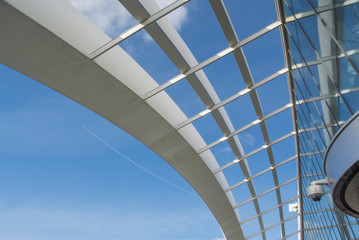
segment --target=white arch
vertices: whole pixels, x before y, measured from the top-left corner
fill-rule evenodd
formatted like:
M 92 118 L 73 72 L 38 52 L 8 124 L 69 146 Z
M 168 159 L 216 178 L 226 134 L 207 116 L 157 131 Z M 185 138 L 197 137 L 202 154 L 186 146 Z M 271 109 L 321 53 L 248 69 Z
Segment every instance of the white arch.
M 50 87 L 99 114 L 123 129 L 149 147 L 175 168 L 193 187 L 206 203 L 216 218 L 228 240 L 244 239 L 240 224 L 233 208 L 234 202 L 232 196 L 224 192 L 228 185 L 222 173 L 213 175 L 212 171 L 219 167 L 210 151 L 206 151 L 199 155 L 195 150 L 206 146 L 202 138 L 191 124 L 177 130 L 173 127 L 187 119 L 184 114 L 166 93 L 162 92 L 147 100 L 143 100 L 141 96 L 158 86 L 156 82 L 128 55 L 119 47 L 115 47 L 93 61 L 88 57 L 90 53 L 111 39 L 107 36 L 86 18 L 65 1 L 61 0 L 34 0 L 30 1 L 16 0 L 0 1 L 0 61 L 6 65 Z

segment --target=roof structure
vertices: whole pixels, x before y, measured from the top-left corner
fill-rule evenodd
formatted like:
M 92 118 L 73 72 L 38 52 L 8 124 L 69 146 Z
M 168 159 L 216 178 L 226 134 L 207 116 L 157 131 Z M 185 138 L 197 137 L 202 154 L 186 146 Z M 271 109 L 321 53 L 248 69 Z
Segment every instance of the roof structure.
M 357 221 L 335 210 L 328 195 L 323 206 L 314 205 L 305 196 L 305 188 L 311 181 L 323 178 L 323 168 L 320 164 L 327 145 L 339 127 L 358 110 L 357 93 L 358 85 L 357 43 L 345 44 L 337 33 L 346 21 L 344 13 L 351 11 L 350 21 L 358 21 L 358 1 L 280 1 L 234 1 L 212 0 L 207 1 L 185 0 L 171 1 L 166 4 L 153 0 L 126 0 L 114 1 L 133 22 L 127 30 L 102 28 L 88 9 L 81 9 L 80 2 L 70 1 L 77 9 L 64 0 L 49 1 L 41 0 L 24 1 L 10 0 L 0 2 L 0 32 L 8 33 L 1 37 L 0 56 L 3 63 L 58 91 L 97 113 L 135 137 L 163 158 L 190 183 L 207 205 L 217 220 L 227 240 L 248 239 L 352 239 L 358 238 Z M 180 11 L 189 11 L 191 20 L 178 26 L 174 16 Z M 350 83 L 337 85 L 345 75 L 351 77 Z M 297 203 L 296 211 L 289 212 L 288 206 Z M 147 49 L 143 41 L 151 41 L 152 47 Z M 326 84 L 323 79 L 331 79 Z

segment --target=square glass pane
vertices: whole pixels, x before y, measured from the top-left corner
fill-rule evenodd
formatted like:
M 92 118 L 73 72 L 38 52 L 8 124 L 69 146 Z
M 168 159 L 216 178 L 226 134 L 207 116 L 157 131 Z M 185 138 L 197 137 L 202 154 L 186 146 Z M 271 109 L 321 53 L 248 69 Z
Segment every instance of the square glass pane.
M 258 148 L 263 146 L 264 145 L 264 141 L 263 139 L 261 130 L 259 125 L 254 125 L 254 126 L 238 134 L 239 139 L 243 148 L 245 154 L 247 154 Z
M 280 222 L 281 221 L 279 216 L 279 212 L 278 209 L 275 209 L 271 211 L 262 215 L 263 222 L 264 226 L 264 228 L 267 228 L 271 226 L 276 223 Z
M 255 209 L 253 201 L 251 201 L 239 207 L 238 210 L 240 218 L 240 221 L 242 221 L 251 217 L 257 215 L 257 213 Z
M 148 74 L 160 85 L 166 82 L 181 73 L 176 66 L 155 41 L 143 30 L 142 30 L 119 44 L 121 48 L 125 50 L 127 54 L 131 56 Z
M 247 222 L 242 225 L 242 228 L 244 236 L 247 237 L 260 231 L 261 230 L 260 227 L 259 223 L 258 218 L 254 218 L 254 219 Z
M 280 226 L 276 226 L 270 229 L 265 232 L 267 239 L 281 239 L 281 228 Z M 272 222 L 272 225 L 274 225 L 274 222 Z
M 297 164 L 295 160 L 293 160 L 276 168 L 278 179 L 279 184 L 281 184 L 297 176 Z
M 253 0 L 245 3 L 238 1 L 225 0 L 224 2 L 237 34 L 240 40 L 247 37 L 264 28 L 277 20 L 277 16 L 274 1 L 269 1 Z
M 284 202 L 298 195 L 297 181 L 296 180 L 294 181 L 289 183 L 281 187 L 280 188 L 281 195 L 282 199 L 282 202 Z
M 257 117 L 250 97 L 249 94 L 246 94 L 229 103 L 225 105 L 225 110 L 226 108 L 227 113 L 230 118 L 235 129 L 236 130 L 237 130 L 246 125 L 257 119 Z
M 274 190 L 258 198 L 258 202 L 260 207 L 261 212 L 265 211 L 265 210 L 269 209 L 278 205 L 277 195 L 275 190 Z
M 263 85 L 256 89 L 259 97 L 262 108 L 263 114 L 266 115 L 290 103 L 290 101 L 287 81 L 286 76 L 285 74 L 284 74 Z
M 266 78 L 285 67 L 283 56 L 282 44 L 279 29 L 275 29 L 263 35 L 251 42 L 245 45 L 243 48 L 252 76 L 254 82 L 258 82 Z M 270 61 L 267 60 L 270 59 Z
M 229 54 L 214 62 L 203 69 L 208 78 L 211 82 L 213 86 L 221 101 L 222 101 L 232 96 L 237 93 L 246 88 L 244 81 L 240 72 L 237 64 L 234 58 L 233 54 Z
M 182 25 L 177 29 L 180 35 L 187 46 L 192 53 L 197 62 L 201 62 L 209 58 L 228 47 L 228 43 L 224 35 L 220 25 L 213 11 L 209 1 L 191 1 L 185 5 L 186 9 L 187 9 L 185 18 Z
M 265 150 L 263 150 L 247 158 L 247 162 L 249 166 L 250 170 L 250 172 L 252 176 L 270 167 L 270 163 L 268 157 L 267 151 Z
M 201 112 L 207 109 L 205 105 L 195 91 L 188 82 L 186 79 L 183 80 L 171 86 L 165 90 L 166 92 L 182 110 L 188 118 L 189 118 L 196 115 Z
M 220 166 L 224 166 L 224 165 L 229 163 L 236 159 L 236 158 L 228 142 L 227 141 L 223 141 L 223 142 L 211 148 L 211 150 L 217 161 Z
M 195 127 L 207 144 L 209 144 L 223 137 L 223 134 L 217 123 L 211 114 L 207 114 L 193 122 L 193 124 Z
M 237 204 L 241 203 L 251 198 L 252 197 L 249 190 L 248 185 L 245 183 L 244 183 L 239 186 L 233 189 L 232 188 L 232 193 L 234 197 Z
M 273 154 L 275 163 L 277 164 L 292 157 L 296 155 L 296 149 L 294 136 L 293 136 L 286 139 L 271 146 L 271 147 Z
M 285 230 L 286 234 L 290 234 L 294 232 L 298 231 L 298 219 L 297 217 L 292 219 L 288 221 L 287 220 L 284 224 L 285 226 Z
M 294 131 L 293 126 L 292 109 L 290 108 L 286 110 L 266 120 L 265 119 L 270 140 L 271 141 L 273 141 L 290 133 Z
M 254 185 L 256 192 L 256 194 L 259 194 L 275 187 L 274 183 L 273 178 L 272 172 L 267 172 L 265 173 L 260 175 L 253 179 Z
M 244 180 L 244 177 L 241 169 L 239 165 L 240 164 L 235 164 L 227 168 L 222 171 L 224 174 L 226 178 L 229 185 L 230 186 L 231 186 Z

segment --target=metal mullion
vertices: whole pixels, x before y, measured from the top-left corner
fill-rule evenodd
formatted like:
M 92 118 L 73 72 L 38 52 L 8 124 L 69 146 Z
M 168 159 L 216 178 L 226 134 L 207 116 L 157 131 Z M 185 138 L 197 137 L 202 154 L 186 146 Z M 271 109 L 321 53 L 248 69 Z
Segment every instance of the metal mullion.
M 353 114 L 348 104 L 342 95 L 340 89 L 335 82 L 332 75 L 331 74 L 328 69 L 325 65 L 322 59 L 322 58 L 317 51 L 314 46 L 307 34 L 304 30 L 302 26 L 297 19 L 296 21 L 298 25 L 302 31 L 305 37 L 308 41 L 314 52 L 321 63 L 322 65 L 336 89 L 341 96 L 343 100 L 343 101 L 351 114 Z M 293 40 L 293 38 L 291 35 L 289 30 L 286 25 L 282 25 L 286 28 L 288 36 L 290 36 Z M 286 2 L 286 0 L 282 0 L 287 4 L 288 9 L 293 13 L 293 12 Z M 294 39 L 293 42 L 295 42 Z
M 311 223 L 318 222 L 322 221 L 323 220 L 321 218 L 320 221 L 318 221 L 318 218 L 321 216 L 317 215 L 314 216 L 310 215 L 305 215 L 306 216 L 310 219 Z M 319 234 L 319 238 L 322 239 L 322 236 L 325 234 Z M 304 205 L 309 205 L 305 203 L 307 202 L 305 201 L 304 201 Z M 315 234 L 318 232 L 316 231 L 312 232 Z M 306 208 L 310 208 L 311 210 L 311 207 L 306 206 Z M 331 234 L 329 235 L 331 238 L 332 240 L 332 236 Z M 329 237 L 325 238 L 323 239 L 325 240 L 329 239 L 327 238 Z M 309 228 L 306 228 L 305 231 L 309 231 L 307 229 Z M 326 231 L 323 232 L 327 233 Z M 322 223 L 323 226 L 323 221 Z M 325 235 L 327 235 L 326 233 Z M 316 220 L 313 220 L 314 219 Z
M 295 45 L 303 60 L 306 66 L 306 67 L 310 74 L 318 90 L 319 90 L 320 96 L 325 103 L 328 109 L 337 124 L 338 121 L 332 110 L 327 102 L 324 94 L 323 94 L 321 89 L 317 81 L 316 80 L 314 75 L 311 70 L 307 64 L 305 59 L 296 43 L 294 42 Z M 313 97 L 307 84 L 304 77 L 298 69 L 298 72 L 300 75 L 307 90 L 312 97 Z M 292 58 L 292 59 L 295 65 L 296 63 L 293 57 Z M 317 109 L 317 107 L 314 101 L 313 103 L 314 103 L 316 107 Z M 324 121 L 323 119 L 322 121 Z M 299 89 L 299 86 L 298 87 Z M 303 97 L 304 99 L 304 96 Z
M 290 73 L 287 71 L 288 92 L 289 92 L 291 104 L 293 105 L 292 110 L 292 114 L 293 128 L 296 134 L 295 137 L 295 146 L 297 158 L 297 175 L 299 179 L 297 185 L 297 190 L 299 195 L 298 206 L 299 217 L 298 230 L 300 233 L 299 239 L 303 240 L 303 211 L 302 198 L 303 196 L 302 191 L 301 168 L 301 161 L 300 152 L 299 139 L 297 119 L 297 115 L 296 102 L 294 90 L 294 81 Z M 288 39 L 284 26 L 286 24 L 286 20 L 282 2 L 279 0 L 275 0 L 276 10 L 278 18 L 283 23 L 280 27 L 280 31 L 283 51 L 284 58 L 285 62 L 285 66 L 292 71 L 292 65 L 288 54 L 287 53 L 287 49 L 289 48 Z M 286 234 L 282 231 L 282 237 Z M 284 225 L 281 227 L 284 228 Z M 280 213 L 283 214 L 283 212 Z
M 351 225 L 355 225 L 358 223 L 354 222 L 350 222 L 340 225 L 341 227 L 344 226 Z M 327 226 L 322 228 L 332 228 L 336 226 L 334 225 L 331 225 Z M 309 229 L 312 230 L 316 230 L 320 228 L 311 228 L 313 229 Z
M 322 160 L 323 158 L 323 156 L 321 154 L 322 151 L 319 148 L 317 144 L 316 144 L 317 148 L 317 149 L 319 153 L 319 155 L 321 155 Z M 315 150 L 312 144 L 310 143 L 312 142 L 309 142 L 312 150 L 313 150 L 314 153 L 314 149 Z M 304 132 L 305 135 L 307 135 L 307 139 L 309 139 L 308 132 Z M 316 143 L 316 140 L 313 134 L 312 135 L 313 139 L 315 143 Z M 315 154 L 314 157 L 315 157 L 317 161 L 316 160 L 317 164 L 319 162 Z M 298 120 L 301 121 L 302 121 L 300 116 L 298 116 Z M 319 169 L 321 170 L 322 173 L 323 171 L 323 170 L 319 165 Z M 305 146 L 307 146 L 306 142 L 304 142 Z M 313 166 L 315 166 L 314 162 L 313 161 Z M 307 149 L 309 149 L 308 146 Z
M 322 57 L 322 61 L 324 62 L 331 61 L 342 58 L 346 57 L 345 56 L 345 55 L 341 53 L 335 56 L 331 55 L 332 56 L 326 56 Z M 359 49 L 355 49 L 347 51 L 347 55 L 350 56 L 355 55 L 359 53 Z M 312 66 L 321 64 L 320 60 L 314 60 L 312 61 L 307 62 L 308 67 L 309 66 Z M 305 67 L 305 64 L 303 63 L 297 63 L 297 66 L 292 66 L 292 70 L 299 69 Z
M 323 216 L 322 216 L 318 214 L 314 215 L 316 216 L 308 215 L 305 216 L 309 216 L 309 218 L 313 218 L 313 217 L 317 219 L 318 218 L 320 218 L 320 220 L 323 226 L 324 225 L 328 225 L 328 221 L 332 224 L 329 218 L 328 219 Z M 309 209 L 313 211 L 313 207 L 314 209 L 318 209 L 318 206 L 313 204 L 310 204 L 309 205 L 308 201 L 305 201 L 305 203 L 308 203 L 306 204 L 310 206 L 306 208 Z M 313 221 L 312 219 L 312 222 L 319 222 L 317 221 Z M 331 233 L 329 232 L 331 237 L 332 237 Z M 311 203 L 312 200 L 309 200 L 310 202 Z M 323 220 L 324 217 L 324 222 Z
M 305 175 L 302 175 L 302 178 L 311 178 L 315 176 L 323 176 L 326 174 L 323 172 L 319 173 Z
M 180 74 L 169 80 L 163 84 L 155 88 L 142 96 L 143 99 L 145 100 L 166 89 L 167 88 L 184 79 L 190 75 L 195 73 L 200 70 L 212 63 L 218 60 L 231 53 L 235 50 L 239 48 L 244 46 L 257 38 L 271 31 L 281 25 L 281 23 L 277 21 L 269 25 L 258 32 L 244 39 L 233 46 L 229 47 L 213 56 L 196 65 L 195 66 Z
M 259 148 L 258 148 L 247 154 L 242 156 L 241 158 L 233 160 L 233 161 L 213 171 L 214 175 L 215 174 L 222 171 L 227 168 L 257 153 L 271 146 L 288 138 L 296 134 L 292 132 L 277 139 L 271 142 L 267 145 L 262 146 Z
M 330 4 L 316 8 L 319 14 L 320 13 L 336 9 L 337 8 L 348 6 L 359 2 L 358 0 L 346 0 L 346 1 L 339 3 L 332 5 L 334 4 Z M 300 19 L 311 16 L 316 15 L 314 11 L 312 10 L 308 11 L 295 14 L 295 17 L 291 16 L 286 17 L 286 22 L 292 22 L 296 20 L 294 19 Z
M 305 104 L 304 104 L 307 109 L 310 116 L 312 120 L 315 127 L 316 128 L 320 138 L 321 138 L 322 143 L 326 146 L 327 144 L 322 137 L 319 131 L 318 127 L 310 109 L 307 103 Z M 316 108 L 316 110 L 317 110 L 321 120 L 326 129 L 329 136 L 331 136 L 331 135 L 325 124 L 325 121 L 322 119 L 320 111 Z M 296 85 L 297 83 L 298 89 L 299 91 L 303 98 L 305 98 L 304 97 L 301 90 L 298 85 L 297 81 L 294 78 Z M 307 125 L 310 126 L 309 122 L 306 118 Z M 314 141 L 315 139 L 315 137 L 311 131 L 311 133 L 312 134 Z M 300 108 L 302 108 L 302 105 L 299 105 Z M 320 150 L 319 148 L 318 146 L 318 150 Z
M 241 207 L 243 205 L 244 205 L 249 202 L 259 198 L 260 197 L 268 193 L 280 188 L 281 187 L 286 185 L 296 180 L 298 180 L 298 177 L 295 177 L 291 179 L 274 187 L 263 192 L 259 194 L 254 197 L 253 197 L 233 206 L 234 209 Z
M 320 213 L 326 211 L 334 211 L 334 209 L 332 208 L 328 209 L 322 209 L 318 211 L 314 211 L 304 212 L 304 214 L 315 214 Z
M 311 158 L 312 164 L 316 172 L 320 172 L 316 169 L 316 163 L 315 165 L 313 161 Z M 337 220 L 335 216 L 332 216 L 332 217 L 338 226 Z M 327 213 L 328 221 L 330 218 L 328 214 Z M 307 146 L 305 142 L 304 141 L 305 146 Z M 314 180 L 319 180 L 317 179 L 311 179 Z M 306 165 L 302 165 L 305 167 L 306 167 Z M 318 160 L 315 161 L 318 163 Z M 316 159 L 316 155 L 314 155 L 315 157 Z M 299 120 L 301 121 L 300 117 Z M 321 168 L 320 165 L 319 168 Z M 323 171 L 323 169 L 320 170 Z M 314 151 L 313 147 L 312 148 Z
M 303 156 L 307 156 L 321 154 L 325 153 L 325 150 L 320 150 L 322 151 L 315 151 L 306 153 L 302 153 L 299 155 Z
M 89 55 L 92 60 L 100 56 L 120 43 L 133 35 L 146 27 L 156 21 L 170 13 L 180 7 L 189 2 L 191 0 L 178 0 L 176 1 L 171 4 L 160 10 L 146 19 L 127 30 L 105 44 L 94 51 Z
M 275 165 L 260 172 L 256 174 L 251 176 L 248 180 L 250 180 L 254 179 L 259 176 L 267 172 L 273 170 L 271 169 L 276 168 L 285 164 L 292 161 L 297 158 L 297 155 L 294 156 L 283 161 Z M 244 180 L 240 182 L 235 184 L 228 188 L 224 189 L 225 192 L 229 191 L 247 182 L 248 181 Z
M 327 218 L 324 218 L 324 222 L 322 219 L 321 222 L 322 220 L 322 224 L 327 225 L 328 225 Z M 312 206 L 312 204 L 309 204 L 310 208 L 309 206 L 309 209 L 313 209 Z M 312 176 L 312 180 L 310 181 L 316 180 L 318 180 L 313 177 L 315 176 Z M 318 208 L 318 206 L 316 205 L 313 206 L 314 208 Z M 329 216 L 327 216 L 329 221 L 331 222 Z M 310 219 L 311 218 L 313 217 L 309 215 Z M 308 166 L 304 165 L 302 166 L 306 167 Z M 316 218 L 318 215 L 315 215 Z M 304 203 L 306 202 L 305 200 Z M 311 221 L 314 222 L 316 221 Z
M 317 97 L 307 98 L 302 100 L 298 100 L 296 101 L 296 105 L 298 105 L 312 102 L 317 101 L 321 101 L 321 97 L 322 98 L 324 97 L 325 99 L 330 98 L 336 98 L 340 97 L 340 94 L 338 93 L 334 93 L 336 94 L 326 94 L 319 97 Z M 347 89 L 345 89 L 341 91 L 343 96 L 346 94 L 350 93 L 357 92 L 359 91 L 359 87 L 355 87 L 357 88 Z
M 242 224 L 243 224 L 252 220 L 256 218 L 260 215 L 263 215 L 278 208 L 282 206 L 299 198 L 299 194 L 298 196 L 296 196 L 290 199 L 283 202 L 282 203 L 271 208 L 261 212 L 259 215 L 253 216 L 244 220 L 239 223 Z
M 312 120 L 319 134 L 319 132 L 318 127 L 311 111 L 310 110 L 309 105 L 304 98 L 303 94 L 296 79 L 294 79 L 295 82 L 297 86 L 300 93 L 301 94 L 304 101 L 304 105 L 305 105 Z M 332 136 L 329 131 L 323 118 L 322 117 L 321 113 L 316 105 L 316 103 L 315 102 L 311 102 L 315 105 L 315 107 L 323 125 L 324 127 L 325 125 L 325 130 L 326 130 L 328 135 L 331 137 L 333 137 Z M 325 143 L 326 142 L 322 139 L 320 133 L 319 135 L 323 143 Z M 307 121 L 308 126 L 310 126 L 309 122 Z M 302 105 L 299 105 L 300 108 L 302 108 Z M 304 79 L 303 80 L 304 82 Z M 314 138 L 314 135 L 313 136 Z
M 245 237 L 245 239 L 249 239 L 261 233 L 269 230 L 279 225 L 284 224 L 284 223 L 289 221 L 299 216 L 299 214 L 295 214 L 297 215 L 294 215 L 286 219 L 285 219 L 282 221 L 264 229 L 260 231 L 249 236 Z
M 297 132 L 301 133 L 305 132 L 316 131 L 316 129 L 314 128 L 302 128 L 304 129 L 299 129 L 299 131 Z M 345 123 L 344 121 L 340 121 L 340 122 L 337 123 L 339 124 L 325 124 L 329 127 L 336 127 L 344 124 Z M 319 128 L 317 129 L 323 129 L 326 127 L 322 125 L 317 127 Z
M 320 21 L 324 27 L 330 35 L 333 40 L 336 44 L 339 49 L 340 49 L 347 59 L 348 61 L 351 65 L 355 72 L 359 75 L 359 71 L 355 64 L 353 62 L 347 54 L 345 50 L 342 45 L 336 37 L 335 35 L 330 29 L 327 24 L 322 17 L 314 7 L 310 1 L 308 0 L 306 0 L 307 2 L 313 10 L 317 16 L 320 20 Z

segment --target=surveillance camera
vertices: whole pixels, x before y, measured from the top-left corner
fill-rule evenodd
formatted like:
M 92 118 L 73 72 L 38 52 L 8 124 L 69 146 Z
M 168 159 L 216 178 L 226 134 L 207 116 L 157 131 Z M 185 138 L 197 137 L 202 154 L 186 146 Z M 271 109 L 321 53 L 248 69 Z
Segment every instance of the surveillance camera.
M 313 200 L 314 201 L 320 201 L 322 196 L 324 195 L 324 191 L 322 186 L 320 185 L 312 184 L 307 187 L 307 196 Z

